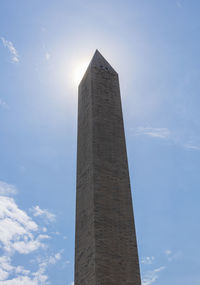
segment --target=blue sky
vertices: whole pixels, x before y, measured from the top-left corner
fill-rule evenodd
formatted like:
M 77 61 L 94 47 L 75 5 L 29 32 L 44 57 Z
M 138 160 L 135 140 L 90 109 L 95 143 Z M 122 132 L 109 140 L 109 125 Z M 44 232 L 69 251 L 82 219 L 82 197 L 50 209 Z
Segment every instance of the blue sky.
M 0 285 L 41 285 L 45 284 L 64 285 L 73 285 L 75 209 L 77 99 L 77 84 L 80 74 L 86 67 L 97 48 L 119 73 L 134 207 L 141 270 L 143 285 L 200 285 L 199 219 L 200 151 L 200 123 L 199 119 L 200 97 L 200 62 L 199 58 L 200 42 L 200 21 L 199 16 L 200 4 L 198 0 L 106 0 L 99 1 L 35 0 L 1 0 L 0 9 L 0 205 Z

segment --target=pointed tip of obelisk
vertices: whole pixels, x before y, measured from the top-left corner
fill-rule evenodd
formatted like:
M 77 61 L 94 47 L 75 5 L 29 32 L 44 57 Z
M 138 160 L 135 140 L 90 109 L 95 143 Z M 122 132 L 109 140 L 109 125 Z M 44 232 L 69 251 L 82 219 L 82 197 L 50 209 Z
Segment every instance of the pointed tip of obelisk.
M 107 70 L 107 71 L 112 73 L 117 74 L 117 73 L 114 69 L 102 55 L 97 48 L 94 54 L 90 64 L 91 64 L 91 67 L 96 67 L 94 68 L 100 69 Z
M 95 55 L 97 53 L 98 54 L 99 53 L 100 54 L 99 50 L 97 48 L 95 51 Z
M 100 50 L 96 49 L 94 54 L 93 57 L 93 58 L 96 57 L 94 58 L 101 56 L 103 57 L 99 51 Z
M 79 86 L 83 80 L 88 73 L 89 72 L 91 72 L 91 68 L 94 68 L 98 70 L 103 70 L 110 73 L 114 75 L 117 75 L 117 73 L 114 69 L 102 55 L 99 51 L 100 50 L 96 49 L 88 67 L 80 83 L 79 82 Z

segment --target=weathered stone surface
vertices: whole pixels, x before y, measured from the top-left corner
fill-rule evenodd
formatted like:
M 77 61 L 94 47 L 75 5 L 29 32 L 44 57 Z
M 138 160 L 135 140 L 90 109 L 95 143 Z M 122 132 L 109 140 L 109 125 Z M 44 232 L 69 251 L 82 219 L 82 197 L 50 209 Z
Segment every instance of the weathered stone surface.
M 119 84 L 118 75 L 110 65 L 102 56 L 97 50 L 79 86 L 78 123 L 77 175 L 76 221 L 75 262 L 75 285 L 141 285 L 136 238 L 131 195 L 126 148 L 122 113 Z

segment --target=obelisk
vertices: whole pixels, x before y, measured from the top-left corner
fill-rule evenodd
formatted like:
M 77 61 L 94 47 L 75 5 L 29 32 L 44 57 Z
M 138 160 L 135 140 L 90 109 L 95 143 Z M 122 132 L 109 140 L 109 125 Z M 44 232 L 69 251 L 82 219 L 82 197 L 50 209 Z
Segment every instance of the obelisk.
M 78 111 L 78 132 L 77 165 L 76 220 L 75 255 L 75 285 L 141 285 L 136 236 L 135 229 L 128 167 L 126 147 L 122 112 L 119 83 L 118 74 L 97 50 L 96 51 L 82 80 L 79 86 Z

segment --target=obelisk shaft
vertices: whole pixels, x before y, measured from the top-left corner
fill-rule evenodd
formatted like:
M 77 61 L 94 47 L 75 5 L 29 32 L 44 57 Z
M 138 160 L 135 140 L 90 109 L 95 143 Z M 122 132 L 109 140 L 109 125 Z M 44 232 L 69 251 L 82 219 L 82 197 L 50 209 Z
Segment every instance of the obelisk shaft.
M 120 93 L 118 75 L 97 50 L 79 87 L 78 126 L 77 174 L 76 222 L 75 268 L 75 285 L 141 285 L 138 257 L 130 184 L 124 131 Z

